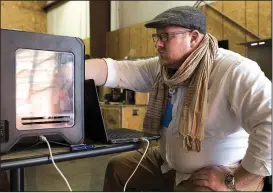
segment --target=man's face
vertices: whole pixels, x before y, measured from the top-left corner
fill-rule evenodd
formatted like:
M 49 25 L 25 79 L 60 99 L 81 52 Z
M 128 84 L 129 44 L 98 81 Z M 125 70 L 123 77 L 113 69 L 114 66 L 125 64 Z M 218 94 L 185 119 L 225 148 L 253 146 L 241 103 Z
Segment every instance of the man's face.
M 180 34 L 172 34 L 167 35 L 169 40 L 165 41 L 159 38 L 157 40 L 155 43 L 155 47 L 157 48 L 157 53 L 159 57 L 161 64 L 169 68 L 178 69 L 186 58 L 189 56 L 192 51 L 191 38 L 191 32 L 187 29 L 182 27 L 176 26 L 170 26 L 162 28 L 157 28 L 156 30 L 156 34 L 168 33 L 177 32 L 181 32 Z

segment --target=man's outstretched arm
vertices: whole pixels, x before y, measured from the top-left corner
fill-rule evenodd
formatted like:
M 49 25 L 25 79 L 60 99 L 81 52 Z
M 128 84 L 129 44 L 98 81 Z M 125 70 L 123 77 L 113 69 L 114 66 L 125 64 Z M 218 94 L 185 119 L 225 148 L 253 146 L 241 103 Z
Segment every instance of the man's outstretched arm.
M 107 78 L 108 70 L 106 61 L 103 59 L 87 59 L 89 60 L 85 60 L 85 79 L 94 79 L 97 86 L 101 86 L 102 85 L 106 82 Z

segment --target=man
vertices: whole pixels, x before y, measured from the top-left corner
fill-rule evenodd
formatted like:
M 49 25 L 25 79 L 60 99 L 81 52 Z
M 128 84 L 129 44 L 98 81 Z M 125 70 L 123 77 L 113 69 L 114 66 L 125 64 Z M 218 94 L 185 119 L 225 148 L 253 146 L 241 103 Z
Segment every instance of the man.
M 148 191 L 262 191 L 264 184 L 264 176 L 271 176 L 271 84 L 259 67 L 257 63 L 235 53 L 218 47 L 217 40 L 211 35 L 206 32 L 206 19 L 203 13 L 197 9 L 185 6 L 170 9 L 158 15 L 151 21 L 144 25 L 148 28 L 156 28 L 156 32 L 153 36 L 158 56 L 147 60 L 131 61 L 117 61 L 110 59 L 94 59 L 86 61 L 86 79 L 94 78 L 98 85 L 125 88 L 137 91 L 150 92 L 150 97 L 144 124 L 144 131 L 160 134 L 159 147 L 150 148 L 145 156 L 138 169 L 128 183 L 127 190 Z M 104 185 L 104 191 L 122 191 L 125 184 L 137 165 L 143 153 L 141 150 L 121 154 L 113 157 L 107 166 Z

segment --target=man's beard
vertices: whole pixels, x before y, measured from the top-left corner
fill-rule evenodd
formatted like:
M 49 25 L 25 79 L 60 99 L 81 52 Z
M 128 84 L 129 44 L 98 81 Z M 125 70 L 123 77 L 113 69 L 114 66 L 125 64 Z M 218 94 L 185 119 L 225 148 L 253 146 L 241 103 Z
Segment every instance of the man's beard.
M 182 64 L 184 60 L 183 57 L 178 60 L 174 60 L 169 57 L 170 56 L 166 56 L 162 57 L 160 55 L 159 58 L 160 64 L 168 68 L 174 69 L 178 69 Z

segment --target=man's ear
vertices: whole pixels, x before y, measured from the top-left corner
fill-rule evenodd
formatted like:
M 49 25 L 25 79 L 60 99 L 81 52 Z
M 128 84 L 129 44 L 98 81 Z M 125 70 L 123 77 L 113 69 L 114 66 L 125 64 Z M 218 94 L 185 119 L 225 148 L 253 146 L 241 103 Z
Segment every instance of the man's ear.
M 199 43 L 199 40 L 201 35 L 197 30 L 193 30 L 191 33 L 191 46 L 194 47 Z

